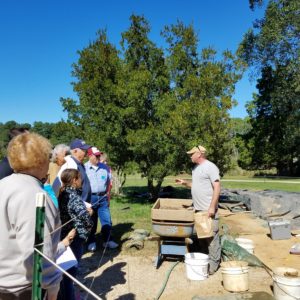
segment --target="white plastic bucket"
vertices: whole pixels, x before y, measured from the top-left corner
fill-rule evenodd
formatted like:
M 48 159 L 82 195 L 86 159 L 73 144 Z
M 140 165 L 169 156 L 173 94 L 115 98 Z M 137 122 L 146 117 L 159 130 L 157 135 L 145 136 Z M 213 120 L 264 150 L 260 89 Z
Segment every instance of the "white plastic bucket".
M 248 251 L 249 253 L 254 254 L 254 243 L 251 239 L 241 238 L 237 238 L 235 239 L 237 243 L 237 244 Z
M 223 282 L 223 285 L 226 290 L 232 292 L 240 292 L 247 291 L 249 288 L 249 270 L 248 263 L 244 261 L 229 261 L 225 262 L 221 262 L 221 270 Z
M 273 275 L 273 290 L 275 299 L 280 300 L 291 300 L 300 299 L 300 271 L 294 268 L 278 267 L 273 270 L 274 274 Z
M 187 278 L 191 280 L 204 280 L 208 278 L 208 267 L 209 259 L 208 255 L 201 253 L 186 253 L 185 256 L 185 264 L 186 268 Z

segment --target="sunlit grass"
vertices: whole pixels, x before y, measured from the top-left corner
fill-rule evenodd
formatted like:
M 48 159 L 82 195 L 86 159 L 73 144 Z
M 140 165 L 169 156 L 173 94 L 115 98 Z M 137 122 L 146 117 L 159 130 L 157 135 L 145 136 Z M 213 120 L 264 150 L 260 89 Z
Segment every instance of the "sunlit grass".
M 224 176 L 221 180 L 222 186 L 223 188 L 238 189 L 244 189 L 257 191 L 260 190 L 278 190 L 292 192 L 300 192 L 300 178 L 285 178 L 271 177 L 273 178 L 265 177 L 260 177 L 238 176 Z M 146 192 L 147 180 L 138 175 L 128 176 L 125 186 L 129 188 L 136 187 L 143 187 Z M 163 187 L 164 186 L 172 185 L 170 186 L 179 187 L 175 183 L 175 176 L 166 177 L 163 183 Z M 192 179 L 190 175 L 185 174 L 177 177 L 187 179 Z
M 137 175 L 128 176 L 128 177 L 124 187 L 122 196 L 116 196 L 112 197 L 111 206 L 110 206 L 114 228 L 114 236 L 120 241 L 125 240 L 134 229 L 145 229 L 151 231 L 152 227 L 151 216 L 151 208 L 153 204 L 149 199 L 147 192 L 147 180 Z M 296 179 L 260 178 L 240 176 L 225 176 L 221 181 L 223 188 L 249 190 L 253 191 L 264 190 L 277 190 L 293 192 L 300 192 L 300 179 Z M 190 190 L 175 184 L 175 176 L 170 176 L 165 179 L 163 186 L 173 186 L 174 190 L 172 198 L 191 198 Z M 191 179 L 191 175 L 181 175 L 180 178 Z

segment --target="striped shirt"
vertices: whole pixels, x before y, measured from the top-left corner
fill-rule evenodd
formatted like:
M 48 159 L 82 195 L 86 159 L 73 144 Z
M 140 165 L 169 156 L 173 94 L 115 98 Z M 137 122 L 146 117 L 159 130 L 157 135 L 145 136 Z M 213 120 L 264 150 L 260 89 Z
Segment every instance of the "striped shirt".
M 110 184 L 111 178 L 111 174 L 109 169 L 107 165 L 103 163 L 98 163 L 97 167 L 93 165 L 88 161 L 85 165 L 85 170 L 90 182 L 92 193 L 99 193 L 106 192 Z

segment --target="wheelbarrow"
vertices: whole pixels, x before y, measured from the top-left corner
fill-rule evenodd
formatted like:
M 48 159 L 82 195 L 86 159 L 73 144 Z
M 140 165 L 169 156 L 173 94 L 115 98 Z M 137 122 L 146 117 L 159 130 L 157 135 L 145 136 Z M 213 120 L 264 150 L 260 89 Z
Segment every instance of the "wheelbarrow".
M 166 258 L 176 258 L 183 259 L 185 255 L 188 251 L 188 245 L 192 244 L 192 240 L 189 238 L 193 232 L 194 222 L 176 222 L 166 222 L 152 221 L 152 226 L 153 232 L 158 235 L 157 239 L 158 245 L 158 254 L 155 260 L 154 265 L 158 269 L 162 262 Z
M 192 240 L 188 238 L 193 234 L 194 222 L 194 214 L 192 206 L 192 199 L 187 199 L 159 198 L 154 204 L 151 211 L 152 223 L 152 231 L 159 236 L 155 239 L 158 241 L 158 253 L 154 265 L 158 268 L 165 257 L 173 257 L 182 259 L 187 251 L 188 253 L 187 245 L 192 243 Z

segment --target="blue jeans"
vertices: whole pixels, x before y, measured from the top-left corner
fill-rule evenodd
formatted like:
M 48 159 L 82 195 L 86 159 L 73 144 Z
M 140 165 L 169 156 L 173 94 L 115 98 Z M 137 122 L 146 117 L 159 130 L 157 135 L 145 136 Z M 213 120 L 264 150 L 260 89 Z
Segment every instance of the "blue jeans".
M 89 244 L 95 242 L 95 236 L 97 229 L 98 220 L 97 219 L 98 215 L 101 225 L 101 231 L 103 238 L 104 242 L 111 240 L 111 231 L 112 225 L 111 216 L 110 212 L 108 199 L 107 196 L 102 196 L 92 195 L 91 198 L 91 203 L 93 207 L 94 211 L 94 214 L 92 215 L 92 219 L 94 223 L 93 227 L 90 234 L 88 241 Z
M 68 277 L 65 275 L 63 275 L 63 278 L 60 284 L 60 289 L 58 297 L 58 300 L 75 300 L 74 284 L 72 280 Z M 77 277 L 78 267 L 80 261 L 83 253 L 83 246 L 84 240 L 80 238 L 76 235 L 73 241 L 70 245 L 70 247 L 72 250 L 78 262 L 78 265 L 71 268 L 66 271 L 71 275 L 76 278 Z

